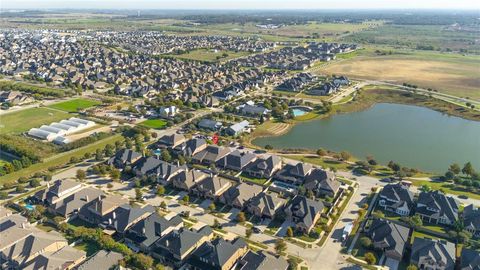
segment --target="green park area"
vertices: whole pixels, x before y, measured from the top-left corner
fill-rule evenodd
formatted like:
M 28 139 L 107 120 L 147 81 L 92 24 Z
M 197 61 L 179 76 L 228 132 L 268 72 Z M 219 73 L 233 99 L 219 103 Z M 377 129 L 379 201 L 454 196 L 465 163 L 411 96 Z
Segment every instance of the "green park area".
M 166 125 L 166 121 L 161 119 L 149 119 L 145 121 L 140 123 L 140 125 L 148 128 L 157 129 L 161 129 Z
M 57 103 L 47 106 L 50 108 L 56 109 L 68 112 L 76 112 L 79 110 L 85 109 L 101 104 L 101 102 L 99 101 L 89 99 L 77 98 L 79 99 L 74 99 Z
M 0 134 L 17 133 L 25 132 L 34 127 L 39 127 L 44 124 L 49 124 L 53 122 L 68 118 L 69 114 L 68 113 L 44 107 L 39 108 L 33 108 L 5 114 L 0 117 Z
M 169 56 L 181 59 L 201 61 L 212 62 L 220 61 L 224 61 L 248 55 L 250 54 L 247 52 L 239 52 L 224 50 L 202 49 L 194 50 L 186 53 L 175 55 L 169 55 Z

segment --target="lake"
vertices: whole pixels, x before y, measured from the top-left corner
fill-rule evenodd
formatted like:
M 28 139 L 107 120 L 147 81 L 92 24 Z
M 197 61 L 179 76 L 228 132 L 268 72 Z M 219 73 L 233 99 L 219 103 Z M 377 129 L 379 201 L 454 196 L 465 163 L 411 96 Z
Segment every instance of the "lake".
M 396 104 L 379 103 L 366 110 L 352 113 L 335 115 L 327 119 L 320 119 L 297 124 L 287 133 L 281 136 L 258 138 L 252 142 L 262 147 L 269 144 L 276 148 L 304 148 L 315 149 L 322 148 L 337 151 L 345 150 L 360 158 L 364 158 L 368 155 L 372 155 L 378 161 L 385 164 L 392 160 L 404 166 L 431 172 L 444 173 L 452 162 L 462 165 L 470 160 L 476 169 L 480 171 L 480 122 L 473 121 L 451 116 L 426 108 L 415 106 Z

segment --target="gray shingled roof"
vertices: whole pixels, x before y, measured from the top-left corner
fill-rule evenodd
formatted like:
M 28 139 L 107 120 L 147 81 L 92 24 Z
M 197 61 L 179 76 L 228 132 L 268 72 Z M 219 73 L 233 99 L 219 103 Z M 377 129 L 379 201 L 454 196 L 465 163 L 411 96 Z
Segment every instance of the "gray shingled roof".
M 407 227 L 390 222 L 385 220 L 379 219 L 375 219 L 372 223 L 368 232 L 369 237 L 371 238 L 375 246 L 383 248 L 386 250 L 391 250 L 396 252 L 400 257 L 403 256 L 404 249 L 406 244 L 408 240 L 410 229 Z
M 411 260 L 418 262 L 420 258 L 427 258 L 437 264 L 442 264 L 446 266 L 445 269 L 453 269 L 455 264 L 455 246 L 453 243 L 439 240 L 434 240 L 427 238 L 422 238 L 416 237 L 413 242 L 411 254 Z

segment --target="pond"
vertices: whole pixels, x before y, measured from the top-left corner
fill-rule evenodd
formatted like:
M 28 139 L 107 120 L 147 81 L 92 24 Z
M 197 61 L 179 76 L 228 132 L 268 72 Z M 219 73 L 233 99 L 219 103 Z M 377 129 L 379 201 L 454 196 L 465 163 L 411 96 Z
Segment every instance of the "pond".
M 345 150 L 360 158 L 370 155 L 380 162 L 385 164 L 392 160 L 404 166 L 431 172 L 444 173 L 451 163 L 455 162 L 462 165 L 469 161 L 480 171 L 480 122 L 473 121 L 446 115 L 424 107 L 396 104 L 379 103 L 366 110 L 353 113 L 335 115 L 327 119 L 320 119 L 298 124 L 287 133 L 281 136 L 259 138 L 253 141 L 256 145 L 263 146 L 269 144 L 276 148 L 305 148 L 314 149 L 323 148 L 335 151 Z

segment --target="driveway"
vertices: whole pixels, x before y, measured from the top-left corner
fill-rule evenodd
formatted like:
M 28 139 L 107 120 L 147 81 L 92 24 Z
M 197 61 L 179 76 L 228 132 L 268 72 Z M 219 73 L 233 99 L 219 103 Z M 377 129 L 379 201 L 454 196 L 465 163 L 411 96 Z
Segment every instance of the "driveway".
M 391 270 L 397 270 L 400 262 L 397 260 L 391 258 L 387 258 L 385 262 L 385 266 L 389 268 Z
M 286 234 L 289 227 L 295 228 L 295 223 L 292 221 L 287 220 L 283 222 L 280 227 L 276 234 L 276 236 L 280 237 L 284 237 Z
M 235 221 L 239 212 L 240 212 L 240 209 L 238 209 L 234 207 L 227 213 L 226 212 L 225 218 L 231 221 Z

